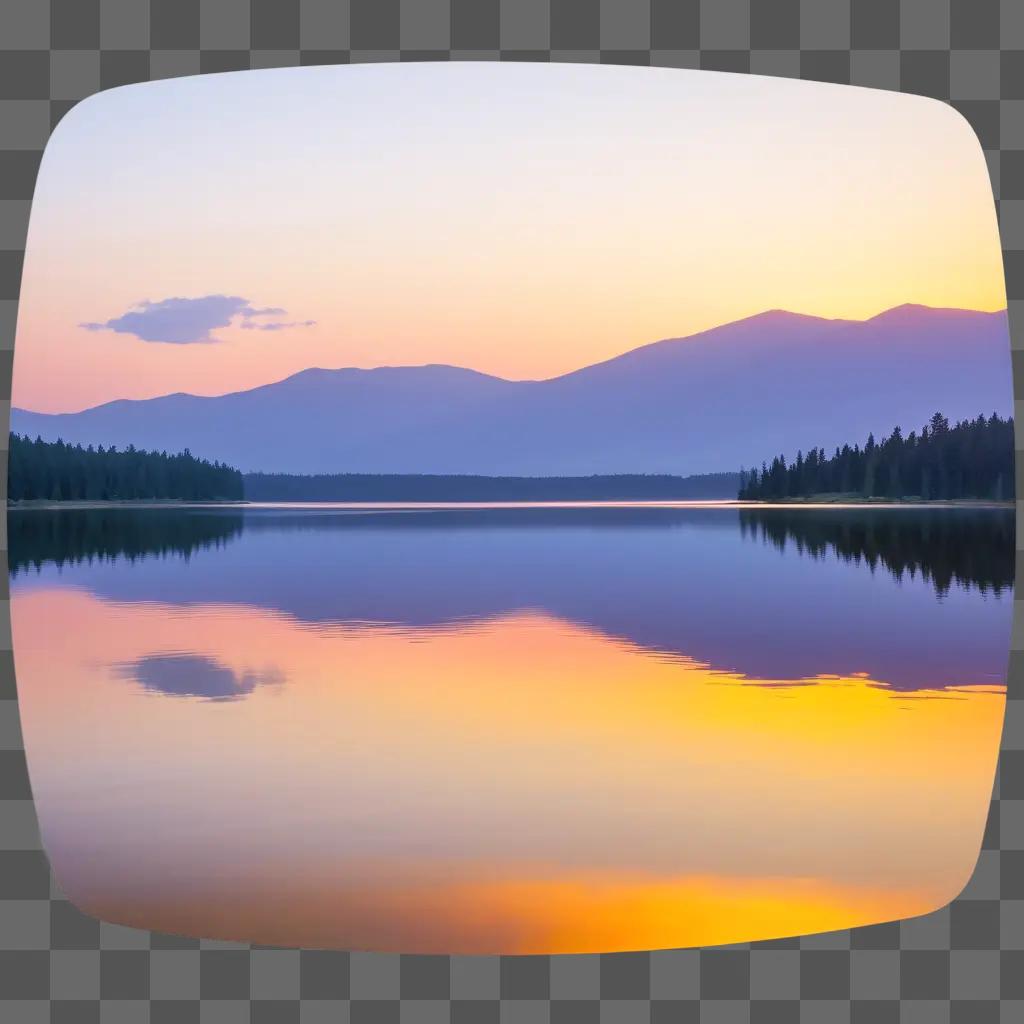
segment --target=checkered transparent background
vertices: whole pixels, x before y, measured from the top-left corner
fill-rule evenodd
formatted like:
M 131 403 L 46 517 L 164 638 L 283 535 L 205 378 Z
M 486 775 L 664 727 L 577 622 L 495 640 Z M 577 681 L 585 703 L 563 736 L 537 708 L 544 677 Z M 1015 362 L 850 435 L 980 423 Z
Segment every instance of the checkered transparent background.
M 552 958 L 399 956 L 288 950 L 184 939 L 104 924 L 80 914 L 56 891 L 39 840 L 21 741 L 6 607 L 0 615 L 0 1019 L 13 1024 L 115 1022 L 295 1022 L 525 1024 L 736 1022 L 1001 1022 L 1024 1020 L 1024 626 L 1017 608 L 1001 764 L 979 864 L 968 888 L 949 908 L 923 918 L 784 941 L 714 949 Z M 970 120 L 985 150 L 998 200 L 1011 313 L 1017 394 L 1024 394 L 1024 0 L 266 0 L 0 0 L 0 387 L 7 398 L 23 247 L 34 180 L 49 132 L 73 103 L 102 89 L 149 79 L 261 67 L 376 61 L 486 59 L 651 64 L 799 77 L 915 92 L 950 102 Z

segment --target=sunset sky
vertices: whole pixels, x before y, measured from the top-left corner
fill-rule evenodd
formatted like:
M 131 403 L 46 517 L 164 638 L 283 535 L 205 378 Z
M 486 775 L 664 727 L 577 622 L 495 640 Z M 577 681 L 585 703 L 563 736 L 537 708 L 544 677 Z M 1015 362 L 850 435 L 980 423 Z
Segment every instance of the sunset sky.
M 937 101 L 902 94 L 789 80 L 663 69 L 548 64 L 414 63 L 269 70 L 134 85 L 89 97 L 64 117 L 44 155 L 32 212 L 15 349 L 14 404 L 39 411 L 72 411 L 117 398 L 141 398 L 178 391 L 215 395 L 275 381 L 303 368 L 451 363 L 515 379 L 551 377 L 664 337 L 681 336 L 773 307 L 832 317 L 864 318 L 904 302 L 994 310 L 1006 306 L 996 221 L 984 155 L 965 119 Z

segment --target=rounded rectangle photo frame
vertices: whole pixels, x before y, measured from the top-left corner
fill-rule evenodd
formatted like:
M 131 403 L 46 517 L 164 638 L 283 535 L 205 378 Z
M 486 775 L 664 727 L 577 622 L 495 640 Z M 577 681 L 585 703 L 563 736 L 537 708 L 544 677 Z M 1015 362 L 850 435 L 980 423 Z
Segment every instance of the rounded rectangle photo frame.
M 617 1013 L 624 1019 L 846 1019 L 996 1020 L 1024 998 L 1024 721 L 1020 712 L 1022 635 L 1015 622 L 1000 769 L 978 865 L 966 890 L 942 911 L 903 922 L 730 948 L 568 957 L 429 957 L 270 949 L 184 939 L 97 923 L 76 911 L 53 887 L 40 847 L 22 751 L 9 636 L 0 686 L 0 879 L 3 916 L 0 993 L 19 1020 L 49 1019 L 50 1012 L 96 1014 L 109 1002 L 142 1019 L 177 1019 L 175 1013 L 199 1015 L 198 1003 L 216 1003 L 218 1012 L 279 1014 L 283 1020 L 347 1009 L 354 1021 L 392 1016 L 425 1021 L 450 1007 L 454 1019 L 566 1019 L 565 1014 Z M 273 66 L 413 60 L 514 60 L 625 63 L 780 75 L 914 92 L 952 103 L 971 124 L 985 151 L 999 203 L 1013 350 L 1017 350 L 1024 282 L 1024 16 L 1009 2 L 879 3 L 842 0 L 813 4 L 659 2 L 643 5 L 594 0 L 413 5 L 395 2 L 206 4 L 160 2 L 79 4 L 14 1 L 0 17 L 0 146 L 0 349 L 9 353 L 3 371 L 8 393 L 24 236 L 40 156 L 50 130 L 75 102 L 99 90 L 153 78 Z

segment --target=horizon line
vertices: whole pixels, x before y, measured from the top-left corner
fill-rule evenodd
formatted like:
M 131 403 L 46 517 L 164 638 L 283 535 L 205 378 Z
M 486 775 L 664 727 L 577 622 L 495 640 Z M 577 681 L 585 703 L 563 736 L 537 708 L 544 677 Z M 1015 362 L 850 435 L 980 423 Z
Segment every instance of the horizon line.
M 545 383 L 614 361 L 632 353 L 667 342 L 691 340 L 722 328 L 769 316 L 773 314 L 832 323 L 865 324 L 899 310 L 926 310 L 930 312 L 974 313 L 989 316 L 1008 313 L 1008 305 L 991 310 L 951 306 L 933 306 L 922 303 L 904 302 L 861 319 L 846 317 L 828 317 L 775 307 L 733 320 L 721 322 L 688 335 L 664 337 L 624 350 L 613 356 L 550 377 L 538 378 L 507 378 L 469 367 L 447 363 L 381 364 L 371 367 L 349 366 L 326 367 L 310 366 L 273 380 L 244 389 L 204 395 L 181 391 L 167 393 L 144 398 L 117 398 L 82 408 L 57 412 L 45 412 L 11 404 L 11 412 L 22 412 L 43 416 L 76 415 L 121 402 L 150 402 L 161 398 L 184 397 L 210 400 L 244 394 L 283 383 L 305 373 L 315 372 L 334 373 L 349 371 L 372 373 L 378 370 L 402 370 L 436 368 L 454 369 L 510 384 L 529 383 Z

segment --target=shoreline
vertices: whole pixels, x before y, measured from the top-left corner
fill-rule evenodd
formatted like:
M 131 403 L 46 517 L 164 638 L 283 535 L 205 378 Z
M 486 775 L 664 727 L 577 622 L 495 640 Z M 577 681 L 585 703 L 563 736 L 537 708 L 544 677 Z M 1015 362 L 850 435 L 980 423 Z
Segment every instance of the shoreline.
M 857 507 L 897 506 L 902 507 L 958 507 L 981 508 L 1014 508 L 1017 503 L 1013 500 L 1004 500 L 969 498 L 943 499 L 924 499 L 913 497 L 896 498 L 818 495 L 805 498 L 789 498 L 769 500 L 744 500 L 736 503 L 744 506 L 785 507 L 812 505 L 816 507 L 836 506 Z
M 252 504 L 246 501 L 226 500 L 151 499 L 111 500 L 75 500 L 64 501 L 38 500 L 7 502 L 7 511 L 27 511 L 37 509 L 43 510 L 72 509 L 78 510 L 123 507 L 128 508 L 162 508 L 173 509 L 203 507 L 236 507 Z
M 481 501 L 277 501 L 154 499 L 116 500 L 25 501 L 8 503 L 7 511 L 36 511 L 122 509 L 255 509 L 278 508 L 305 510 L 333 508 L 361 510 L 410 509 L 460 510 L 535 508 L 580 508 L 609 507 L 780 509 L 843 509 L 866 508 L 892 509 L 934 508 L 1015 509 L 1015 502 L 980 499 L 923 499 L 823 497 L 783 499 L 770 501 L 743 501 L 728 498 L 708 499 L 634 499 L 626 498 L 565 501 L 559 500 Z

